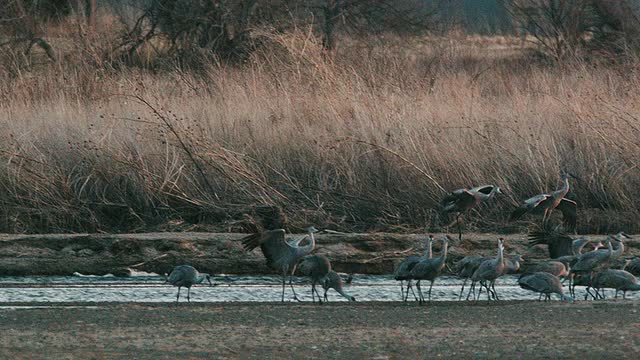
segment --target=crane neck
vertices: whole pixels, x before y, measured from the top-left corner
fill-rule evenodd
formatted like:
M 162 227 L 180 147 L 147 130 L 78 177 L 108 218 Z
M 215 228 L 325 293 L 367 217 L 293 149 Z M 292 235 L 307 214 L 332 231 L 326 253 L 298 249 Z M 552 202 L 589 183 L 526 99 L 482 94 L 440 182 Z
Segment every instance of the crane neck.
M 516 272 L 518 269 L 519 271 L 520 265 L 519 256 L 517 255 L 511 258 L 508 265 L 509 271 Z
M 585 239 L 578 239 L 574 241 L 579 241 L 579 242 L 573 249 L 573 255 L 581 255 L 584 248 L 590 241 L 589 241 Z
M 503 251 L 503 247 L 501 246 L 498 247 L 498 252 L 497 259 L 499 263 L 504 264 Z
M 310 240 L 309 244 L 306 245 L 298 248 L 299 252 L 303 255 L 305 255 L 309 253 L 314 249 L 315 245 L 315 241 L 314 232 L 310 231 L 309 230 L 307 235 L 308 235 Z
M 334 289 L 342 296 L 347 299 L 351 301 L 355 301 L 355 299 L 352 295 L 345 293 L 341 287 L 337 289 Z
M 497 187 L 499 186 L 494 186 L 491 191 L 487 196 L 487 199 L 492 199 L 497 193 L 499 188 Z
M 430 259 L 430 257 L 431 259 L 433 254 L 432 251 L 432 241 L 430 237 L 427 238 L 426 247 L 426 257 Z
M 562 187 L 556 192 L 562 196 L 566 195 L 569 191 L 569 181 L 567 177 L 564 177 L 563 179 L 563 183 Z
M 495 196 L 498 191 L 498 187 L 496 186 L 494 186 L 490 192 L 491 193 L 487 194 L 481 192 L 477 192 L 475 193 L 476 197 L 480 199 L 482 201 L 487 201 L 491 199 Z
M 207 274 L 199 274 L 196 278 L 196 279 L 195 283 L 198 284 L 202 283 L 206 278 L 209 275 Z
M 624 249 L 624 244 L 622 241 L 618 241 L 618 244 L 616 249 L 614 251 L 611 245 L 611 242 L 609 242 L 610 253 L 612 257 L 616 258 L 620 256 L 623 253 Z
M 443 241 L 443 245 L 442 252 L 439 258 L 439 262 L 443 264 L 445 263 L 447 255 L 448 249 L 448 240 L 444 239 Z

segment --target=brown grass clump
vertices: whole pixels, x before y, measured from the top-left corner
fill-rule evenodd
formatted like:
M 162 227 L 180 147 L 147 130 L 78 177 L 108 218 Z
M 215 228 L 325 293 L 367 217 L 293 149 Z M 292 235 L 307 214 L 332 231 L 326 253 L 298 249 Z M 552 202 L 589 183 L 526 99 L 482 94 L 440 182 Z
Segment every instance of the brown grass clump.
M 347 41 L 333 58 L 324 55 L 318 39 L 304 33 L 280 35 L 262 34 L 265 44 L 243 67 L 210 66 L 195 73 L 179 68 L 160 72 L 105 66 L 85 57 L 74 58 L 72 54 L 58 63 L 0 70 L 0 126 L 0 232 L 71 232 L 171 230 L 167 224 L 198 225 L 200 230 L 227 230 L 256 204 L 284 205 L 293 229 L 311 223 L 346 231 L 380 230 L 405 231 L 438 227 L 434 207 L 445 190 L 484 183 L 500 184 L 505 194 L 493 205 L 470 217 L 472 227 L 489 231 L 516 231 L 518 227 L 504 223 L 508 213 L 519 200 L 555 188 L 561 169 L 580 176 L 571 195 L 578 200 L 583 219 L 593 219 L 594 208 L 610 221 L 579 221 L 579 232 L 638 231 L 639 227 L 626 219 L 638 217 L 637 199 L 640 195 L 640 170 L 637 165 L 640 139 L 640 61 L 615 65 L 580 62 L 551 66 L 527 59 L 527 48 L 510 39 L 377 39 L 375 45 Z

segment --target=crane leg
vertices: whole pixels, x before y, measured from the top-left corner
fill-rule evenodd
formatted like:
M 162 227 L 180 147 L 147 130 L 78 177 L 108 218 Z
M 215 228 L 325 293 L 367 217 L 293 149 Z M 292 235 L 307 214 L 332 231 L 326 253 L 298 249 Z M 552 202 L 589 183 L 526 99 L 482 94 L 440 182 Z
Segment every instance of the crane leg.
M 322 304 L 321 296 L 320 295 L 318 292 L 317 287 L 315 287 L 315 292 L 318 298 L 319 303 Z
M 492 294 L 493 296 L 491 289 L 490 290 L 490 285 L 487 285 L 486 281 L 484 286 L 487 292 L 487 296 L 489 301 L 492 300 Z
M 413 295 L 415 300 L 418 301 L 419 301 L 418 297 L 416 295 L 415 290 L 414 292 L 413 287 L 411 284 L 411 280 L 408 280 L 407 290 L 405 292 L 405 302 L 408 300 L 409 290 L 410 289 Z
M 467 279 L 464 279 L 463 281 L 462 288 L 459 295 L 458 301 L 460 301 L 464 292 L 465 284 L 466 286 Z
M 472 293 L 475 300 L 475 281 L 472 281 L 472 282 L 469 288 L 468 295 L 467 293 L 466 301 L 469 301 L 469 299 Z
M 418 298 L 415 293 L 413 289 L 413 287 L 411 288 L 412 292 L 413 295 L 415 300 L 416 300 L 417 302 Z
M 285 289 L 286 285 L 286 272 L 283 272 L 282 281 L 282 295 L 281 302 L 284 302 Z
M 312 290 L 311 288 L 312 296 L 312 302 L 315 303 L 315 282 L 312 282 Z
M 329 302 L 328 301 L 327 293 L 328 289 L 325 289 L 324 292 L 324 298 L 325 302 Z
M 188 302 L 190 302 L 190 287 L 187 287 L 188 290 L 187 297 Z
M 404 299 L 404 289 L 403 280 L 400 280 L 401 294 L 401 299 Z
M 421 303 L 424 302 L 424 297 L 421 290 L 420 280 L 418 280 L 416 284 L 416 285 L 418 292 L 419 299 L 418 300 L 419 304 L 423 304 Z
M 462 239 L 462 232 L 460 218 L 460 213 L 458 213 L 456 219 L 457 219 L 458 233 L 460 242 Z
M 179 302 L 180 291 L 181 287 L 179 285 L 178 290 L 176 301 Z
M 569 275 L 569 290 L 570 294 L 574 299 L 575 297 L 575 273 L 571 272 Z
M 497 292 L 495 288 L 495 281 L 492 281 L 491 284 L 491 286 L 495 300 L 500 300 L 497 294 Z
M 628 290 L 623 290 L 623 299 L 626 299 L 626 291 Z
M 431 280 L 431 283 L 429 288 L 428 297 L 429 303 L 431 300 L 431 293 L 434 282 L 434 280 Z
M 616 288 L 615 297 L 613 298 L 617 299 L 618 297 L 619 290 L 617 289 Z
M 540 292 L 538 300 L 540 302 L 542 298 L 543 293 L 541 292 Z
M 299 302 L 302 301 L 298 298 L 292 283 L 292 279 L 293 275 L 291 273 L 289 276 L 289 285 L 294 295 L 294 299 Z
M 597 294 L 597 292 L 595 296 L 590 290 L 591 288 L 592 287 L 588 286 L 586 288 L 585 300 L 587 300 L 588 296 L 590 296 L 595 300 L 597 300 L 598 299 Z
M 546 223 L 549 223 L 550 218 L 553 211 L 553 208 L 549 208 L 547 212 L 546 219 Z M 545 227 L 546 229 L 546 225 L 545 223 Z
M 477 296 L 475 300 L 478 301 L 480 297 L 483 287 L 482 283 L 481 282 L 480 284 Z

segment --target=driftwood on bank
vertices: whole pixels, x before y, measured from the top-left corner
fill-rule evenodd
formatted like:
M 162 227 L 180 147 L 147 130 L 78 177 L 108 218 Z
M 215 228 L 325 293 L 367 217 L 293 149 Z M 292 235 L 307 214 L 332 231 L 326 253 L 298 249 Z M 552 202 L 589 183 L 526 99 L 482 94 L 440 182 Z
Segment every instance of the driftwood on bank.
M 274 274 L 268 267 L 259 249 L 247 253 L 243 252 L 239 240 L 244 234 L 188 233 L 146 233 L 109 235 L 102 234 L 44 235 L 0 235 L 0 276 L 55 275 L 71 275 L 76 272 L 89 275 L 113 274 L 117 276 L 127 276 L 131 269 L 162 274 L 170 271 L 174 265 L 191 264 L 201 271 L 213 274 L 244 274 L 249 275 Z M 375 274 L 391 274 L 396 263 L 408 255 L 423 254 L 424 235 L 376 234 L 323 234 L 318 236 L 316 251 L 329 257 L 336 271 L 350 273 Z M 492 234 L 467 234 L 462 242 L 455 240 L 450 244 L 448 265 L 452 267 L 455 262 L 464 256 L 472 254 L 494 255 L 498 235 Z M 507 236 L 506 254 L 522 254 L 526 261 L 525 266 L 548 257 L 546 246 L 539 245 L 530 249 L 525 235 Z M 639 255 L 640 241 L 628 241 L 625 256 Z M 439 242 L 435 243 L 435 252 L 439 251 Z

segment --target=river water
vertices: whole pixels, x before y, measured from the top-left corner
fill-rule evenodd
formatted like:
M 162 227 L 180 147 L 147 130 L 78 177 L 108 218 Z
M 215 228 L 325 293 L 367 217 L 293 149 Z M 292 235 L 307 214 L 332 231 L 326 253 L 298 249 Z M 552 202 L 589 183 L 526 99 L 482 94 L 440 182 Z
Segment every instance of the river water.
M 164 278 L 155 274 L 135 274 L 129 277 L 99 276 L 84 276 L 77 273 L 77 276 L 61 277 L 0 277 L 0 302 L 172 302 L 176 300 L 177 288 L 165 283 Z M 279 301 L 281 297 L 281 278 L 273 276 L 212 276 L 212 282 L 219 285 L 211 287 L 203 284 L 194 286 L 191 292 L 191 302 L 224 302 L 245 301 L 256 302 Z M 353 283 L 344 285 L 345 292 L 352 295 L 359 301 L 401 301 L 400 285 L 390 276 L 354 275 Z M 502 276 L 496 283 L 497 292 L 502 300 L 530 300 L 538 298 L 538 294 L 522 289 L 517 285 L 517 276 Z M 457 300 L 461 289 L 462 280 L 451 276 L 442 276 L 437 279 L 432 291 L 432 301 L 446 301 Z M 294 287 L 302 301 L 312 301 L 308 278 L 294 277 Z M 347 301 L 332 290 L 328 290 L 329 301 Z M 291 289 L 287 286 L 285 294 L 285 301 L 293 301 Z M 583 300 L 584 288 L 579 286 L 576 290 L 577 299 Z M 428 289 L 428 282 L 423 282 L 422 290 L 425 295 Z M 186 289 L 182 289 L 180 301 L 186 300 Z M 640 298 L 636 294 L 628 293 L 626 298 Z M 613 290 L 607 290 L 607 298 L 613 297 Z M 557 300 L 558 295 L 552 295 L 552 299 Z M 481 300 L 487 299 L 484 292 Z M 319 288 L 321 295 L 323 290 Z

